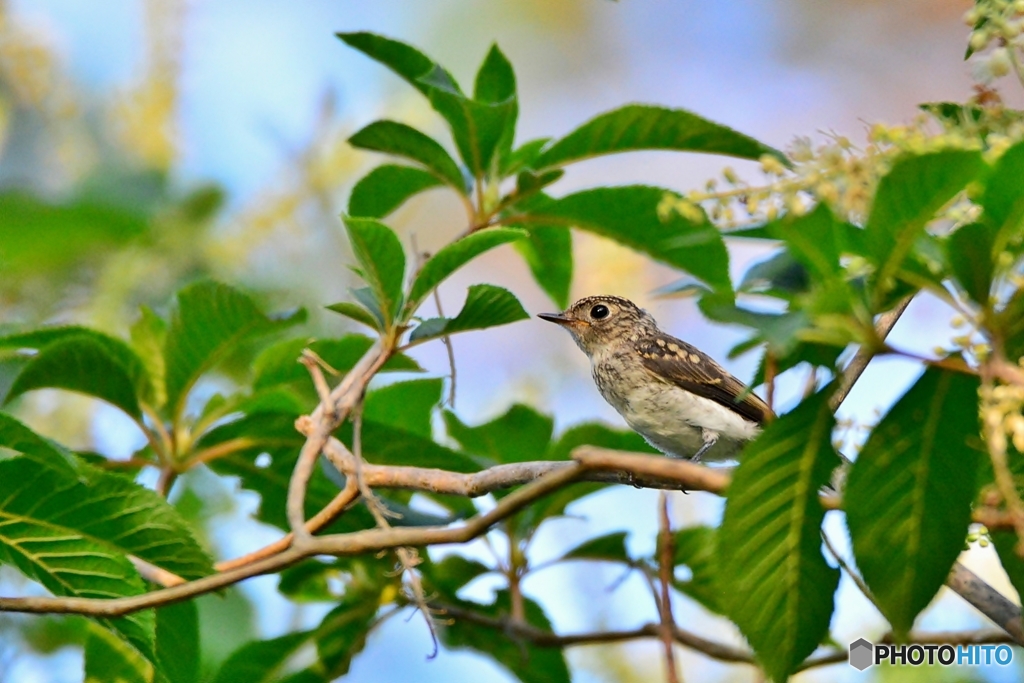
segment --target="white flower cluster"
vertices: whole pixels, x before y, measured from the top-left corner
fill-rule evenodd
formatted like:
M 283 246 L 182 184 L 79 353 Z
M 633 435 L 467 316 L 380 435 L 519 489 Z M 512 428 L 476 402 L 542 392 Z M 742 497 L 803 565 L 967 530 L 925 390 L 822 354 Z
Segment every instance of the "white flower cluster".
M 964 14 L 964 21 L 972 28 L 969 43 L 974 75 L 980 81 L 986 83 L 1013 73 L 1024 85 L 1024 72 L 1021 65 L 1021 58 L 1024 51 L 1024 0 L 977 0 L 975 6 Z

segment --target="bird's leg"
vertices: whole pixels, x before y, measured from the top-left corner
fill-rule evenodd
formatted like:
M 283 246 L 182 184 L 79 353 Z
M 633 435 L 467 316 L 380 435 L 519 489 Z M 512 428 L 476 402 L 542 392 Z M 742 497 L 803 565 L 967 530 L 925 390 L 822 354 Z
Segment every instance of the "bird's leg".
M 702 434 L 703 444 L 691 459 L 692 462 L 699 463 L 703 455 L 713 447 L 717 442 L 719 435 L 717 432 L 702 428 L 701 432 Z

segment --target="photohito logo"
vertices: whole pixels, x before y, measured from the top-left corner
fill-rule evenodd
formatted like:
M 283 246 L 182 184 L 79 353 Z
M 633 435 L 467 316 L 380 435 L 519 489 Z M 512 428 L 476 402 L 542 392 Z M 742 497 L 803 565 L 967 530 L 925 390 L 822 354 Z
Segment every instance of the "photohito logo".
M 938 664 L 944 666 L 958 665 L 965 666 L 997 665 L 1004 666 L 1010 664 L 1013 658 L 1012 649 L 1007 645 L 985 645 L 913 644 L 905 645 L 883 644 L 873 644 L 865 639 L 861 638 L 849 644 L 849 664 L 860 671 L 887 661 L 891 665 L 905 665 L 914 666 Z

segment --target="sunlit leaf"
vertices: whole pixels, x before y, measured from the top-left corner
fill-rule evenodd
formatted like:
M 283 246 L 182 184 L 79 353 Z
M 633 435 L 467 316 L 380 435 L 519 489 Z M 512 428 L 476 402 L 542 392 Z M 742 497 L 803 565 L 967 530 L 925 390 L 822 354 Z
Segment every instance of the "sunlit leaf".
M 108 347 L 91 336 L 82 334 L 68 337 L 49 344 L 39 351 L 23 369 L 13 384 L 7 396 L 8 402 L 29 391 L 46 388 L 59 388 L 86 394 L 103 400 L 119 408 L 132 417 L 140 419 L 141 415 L 136 388 L 129 370 L 120 360 L 111 354 Z
M 7 413 L 0 413 L 0 446 L 24 457 L 35 461 L 44 466 L 56 469 L 64 475 L 75 477 L 83 476 L 78 463 L 74 456 L 62 446 L 39 435 Z
M 392 322 L 401 305 L 403 284 L 405 273 L 405 253 L 397 236 L 389 227 L 374 219 L 346 217 L 345 224 L 354 254 L 361 268 L 363 277 L 372 290 L 383 316 L 383 320 L 387 325 Z
M 478 231 L 448 244 L 431 257 L 417 273 L 410 289 L 408 307 L 410 311 L 414 310 L 433 289 L 454 272 L 479 255 L 498 246 L 521 239 L 526 236 L 526 231 L 507 228 L 492 228 Z
M 818 500 L 818 490 L 829 482 L 830 474 L 840 461 L 830 443 L 835 420 L 822 391 L 769 424 L 762 435 L 745 447 L 729 488 L 723 521 L 718 533 L 718 566 L 722 606 L 746 637 L 771 679 L 782 681 L 826 638 L 840 574 L 822 556 L 820 530 L 825 512 Z
M 178 292 L 167 332 L 165 353 L 168 405 L 172 406 L 175 415 L 181 414 L 190 389 L 201 375 L 234 350 L 241 343 L 300 322 L 305 318 L 305 310 L 278 317 L 269 317 L 262 313 L 250 297 L 235 289 L 216 282 L 204 281 L 187 286 Z
M 382 218 L 395 210 L 411 197 L 421 192 L 441 185 L 441 181 L 433 174 L 414 167 L 386 164 L 377 167 L 361 179 L 353 188 L 348 205 L 348 214 L 359 217 Z
M 715 123 L 688 111 L 647 105 L 633 104 L 599 115 L 547 148 L 532 166 L 537 169 L 548 168 L 606 154 L 642 150 L 668 150 L 701 152 L 733 156 L 755 160 L 766 154 L 773 156 L 788 165 L 788 161 L 782 153 L 726 126 Z
M 432 172 L 435 177 L 461 192 L 465 193 L 465 183 L 458 166 L 445 149 L 432 138 L 410 126 L 395 121 L 381 120 L 368 125 L 349 138 L 349 143 L 358 148 L 380 152 L 416 161 Z M 397 192 L 392 188 L 393 196 L 389 199 L 389 203 L 394 203 Z M 422 177 L 414 182 L 419 185 L 423 184 Z M 379 196 L 374 200 L 382 203 Z
M 983 165 L 980 152 L 951 150 L 904 157 L 895 163 L 891 170 L 880 180 L 865 228 L 870 255 L 879 269 L 877 277 L 882 292 L 893 286 L 887 281 L 896 271 L 927 224 L 934 217 L 936 212 L 959 192 L 979 173 Z
M 413 330 L 409 338 L 410 343 L 417 343 L 460 332 L 487 328 L 512 323 L 529 317 L 516 297 L 507 290 L 493 285 L 479 284 L 470 286 L 465 304 L 459 314 L 453 318 L 434 318 L 426 320 Z
M 728 268 L 728 253 L 719 231 L 710 222 L 692 223 L 675 213 L 664 217 L 659 215 L 658 207 L 669 192 L 660 188 L 645 186 L 595 188 L 579 192 L 537 207 L 530 212 L 532 219 L 542 224 L 570 225 L 608 238 L 647 254 L 655 259 L 683 270 L 701 279 L 717 291 L 728 293 L 732 291 Z
M 878 605 L 898 635 L 907 634 L 919 612 L 925 608 L 945 581 L 952 565 L 962 549 L 971 516 L 971 504 L 977 489 L 978 454 L 972 442 L 979 439 L 978 396 L 979 378 L 931 367 L 886 414 L 870 434 L 849 474 L 844 495 L 845 510 L 857 564 Z
M 572 238 L 570 229 L 562 226 L 531 226 L 525 226 L 528 230 L 527 239 L 515 243 L 515 247 L 523 257 L 530 269 L 536 282 L 556 305 L 563 309 L 568 307 L 570 290 L 573 274 Z

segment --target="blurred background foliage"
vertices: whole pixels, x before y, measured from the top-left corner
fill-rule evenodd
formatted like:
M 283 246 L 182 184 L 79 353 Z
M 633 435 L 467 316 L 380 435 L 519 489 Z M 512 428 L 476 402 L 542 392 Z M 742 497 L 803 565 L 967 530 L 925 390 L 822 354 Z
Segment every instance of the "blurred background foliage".
M 831 127 L 860 139 L 868 121 L 909 119 L 919 101 L 967 100 L 972 80 L 960 59 L 967 30 L 959 20 L 968 3 L 951 0 L 863 0 L 693 3 L 584 0 L 273 2 L 158 0 L 70 3 L 59 0 L 0 0 L 0 328 L 55 322 L 85 323 L 124 337 L 142 303 L 162 310 L 181 283 L 207 275 L 245 287 L 275 310 L 304 305 L 311 311 L 310 334 L 340 333 L 341 321 L 318 315 L 322 304 L 341 299 L 351 281 L 346 243 L 337 216 L 354 181 L 379 159 L 349 147 L 346 137 L 382 112 L 439 134 L 441 123 L 395 78 L 337 43 L 334 31 L 373 30 L 421 46 L 464 80 L 495 40 L 516 65 L 522 102 L 521 139 L 563 133 L 595 113 L 635 100 L 687 108 L 782 148 L 796 135 Z M 473 424 L 522 400 L 556 413 L 559 428 L 594 416 L 620 424 L 591 388 L 585 362 L 562 336 L 523 323 L 507 330 L 473 335 L 456 343 L 461 418 Z M 606 239 L 579 235 L 572 295 L 612 292 L 633 298 L 651 310 L 667 328 L 721 358 L 742 333 L 705 322 L 689 300 L 652 300 L 651 291 L 675 279 L 672 272 Z M 206 674 L 244 640 L 275 635 L 317 621 L 320 606 L 287 603 L 264 578 L 237 589 L 199 599 Z M 0 681 L 75 681 L 81 673 L 81 651 L 62 647 L 83 638 L 79 620 L 0 615 Z M 428 664 L 429 636 L 414 626 L 393 622 L 373 636 L 349 680 L 436 679 L 510 680 L 506 674 L 473 655 L 446 653 Z M 37 430 L 78 448 L 126 458 L 139 444 L 121 417 L 89 400 L 42 391 L 22 401 L 18 414 Z M 196 472 L 176 493 L 175 504 L 201 528 L 220 556 L 242 553 L 272 536 L 249 518 L 255 501 Z M 580 575 L 571 567 L 552 571 L 527 589 L 540 596 L 559 596 L 552 618 L 556 629 L 615 627 L 622 612 L 641 622 L 628 585 L 595 608 L 586 596 L 607 589 L 610 575 Z M 720 173 L 720 161 L 697 156 L 646 153 L 584 163 L 567 190 L 617 181 L 648 182 L 684 190 Z M 560 522 L 538 545 L 540 551 L 627 525 L 653 537 L 653 494 L 620 490 L 577 512 L 589 520 Z M 449 193 L 426 192 L 399 210 L 389 223 L 424 250 L 434 249 L 464 229 L 461 208 Z M 584 680 L 644 680 L 661 668 L 649 643 L 576 649 L 569 658 Z M 454 294 L 484 271 L 490 280 L 514 288 L 532 312 L 551 306 L 519 260 L 488 255 L 448 285 Z M 884 366 L 851 397 L 849 410 L 867 417 L 898 395 L 915 370 L 896 361 Z M 737 680 L 750 674 L 684 652 L 684 670 L 702 680 Z M 847 613 L 865 617 L 836 631 L 856 637 L 881 627 L 855 591 L 839 591 Z M 716 518 L 721 509 L 702 498 L 677 503 L 677 522 L 691 525 Z M 949 338 L 948 324 L 935 320 L 926 302 L 907 313 L 917 334 Z M 972 627 L 977 617 L 953 603 L 928 625 Z M 428 344 L 413 355 L 429 370 L 447 372 L 443 347 Z M 764 253 L 743 245 L 731 254 L 734 275 Z M 728 364 L 742 378 L 751 377 L 757 359 L 748 355 Z M 0 569 L 4 593 L 24 590 L 15 573 Z M 14 373 L 0 364 L 0 396 Z M 825 669 L 807 680 L 836 680 L 836 669 Z

